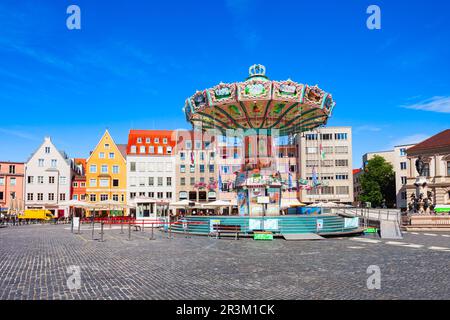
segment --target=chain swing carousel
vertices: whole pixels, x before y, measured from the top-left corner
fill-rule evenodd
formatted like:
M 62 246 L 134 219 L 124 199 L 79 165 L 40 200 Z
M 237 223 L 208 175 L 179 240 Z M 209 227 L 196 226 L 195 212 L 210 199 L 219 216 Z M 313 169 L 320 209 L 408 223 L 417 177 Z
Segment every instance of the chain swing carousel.
M 317 233 L 319 224 L 316 217 L 280 216 L 280 210 L 282 191 L 285 182 L 277 170 L 275 140 L 279 137 L 284 137 L 315 129 L 326 124 L 335 104 L 331 95 L 316 86 L 311 86 L 295 82 L 289 79 L 285 81 L 272 81 L 266 75 L 266 68 L 261 65 L 254 65 L 249 68 L 249 77 L 243 82 L 226 84 L 221 83 L 211 88 L 197 92 L 191 97 L 187 99 L 184 109 L 187 121 L 191 123 L 194 129 L 204 131 L 212 130 L 223 136 L 241 136 L 243 143 L 243 159 L 240 171 L 236 173 L 235 183 L 239 216 L 229 217 L 186 217 L 193 220 L 209 220 L 210 224 L 205 227 L 200 223 L 189 225 L 191 232 L 203 234 L 213 230 L 212 223 L 240 226 L 241 233 L 250 233 L 254 230 L 270 230 L 276 233 Z M 329 225 L 323 221 L 326 217 L 321 215 L 320 230 L 332 232 L 336 229 L 341 232 L 345 229 L 343 217 L 332 216 Z

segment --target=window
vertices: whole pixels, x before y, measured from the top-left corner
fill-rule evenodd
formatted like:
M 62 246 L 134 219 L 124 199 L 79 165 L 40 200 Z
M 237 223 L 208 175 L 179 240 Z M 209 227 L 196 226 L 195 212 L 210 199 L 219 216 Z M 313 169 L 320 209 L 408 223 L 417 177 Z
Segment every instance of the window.
M 159 144 L 159 138 L 155 138 L 154 141 L 155 144 Z
M 78 187 L 78 182 L 73 182 L 73 187 L 76 188 Z
M 43 201 L 43 193 L 37 193 L 37 200 L 39 201 Z
M 92 202 L 96 202 L 96 194 L 90 194 L 90 201 Z
M 404 185 L 408 184 L 407 183 L 407 177 L 406 176 L 402 176 L 401 179 L 401 183 Z
M 104 152 L 100 152 L 99 154 L 99 158 L 102 159 L 106 158 L 105 157 L 105 153 Z
M 182 177 L 180 179 L 180 185 L 184 186 L 185 184 L 185 179 L 186 178 Z
M 171 177 L 166 177 L 166 184 L 167 186 L 171 186 L 172 185 L 171 181 L 172 183 Z
M 38 166 L 40 167 L 44 167 L 44 159 L 38 159 Z
M 348 180 L 348 175 L 346 174 L 336 174 L 336 180 Z
M 407 193 L 408 192 L 404 191 L 402 192 L 401 193 L 401 199 L 403 200 L 407 200 Z
M 112 173 L 114 174 L 118 174 L 119 172 L 119 166 L 117 165 L 113 165 L 112 168 Z
M 192 177 L 190 179 L 190 185 L 195 185 L 195 179 L 196 178 Z
M 101 165 L 101 173 L 108 173 L 108 166 L 106 165 Z
M 406 156 L 406 148 L 401 148 L 400 151 L 400 156 Z
M 134 199 L 136 196 L 136 192 L 131 192 L 130 195 L 130 199 Z
M 347 140 L 347 133 L 336 133 L 335 136 L 335 140 Z
M 450 161 L 447 161 L 447 176 L 450 176 Z
M 325 167 L 333 167 L 333 160 L 322 160 L 321 163 L 322 166 Z
M 347 154 L 348 152 L 348 146 L 336 146 L 335 149 L 335 153 L 338 154 Z
M 113 187 L 119 187 L 119 179 L 113 179 L 112 182 Z
M 44 182 L 44 177 L 42 176 L 38 176 L 37 182 L 39 183 L 37 184 L 43 184 Z
M 172 154 L 172 147 L 171 146 L 167 146 L 166 150 L 167 154 Z
M 100 197 L 100 201 L 107 201 L 108 199 L 108 195 L 106 194 L 101 194 Z
M 167 138 L 163 138 L 163 144 L 167 144 L 168 141 Z
M 171 199 L 172 197 L 172 192 L 166 192 L 166 199 Z
M 163 147 L 162 146 L 158 146 L 158 150 L 157 148 L 158 152 L 158 154 L 163 154 Z
M 114 159 L 115 157 L 115 153 L 114 152 L 110 152 L 109 155 L 109 159 Z
M 139 186 L 141 186 L 141 187 L 145 186 L 145 181 L 146 183 L 145 178 L 146 177 L 139 177 Z
M 154 154 L 155 153 L 154 148 L 154 146 L 149 146 L 149 153 Z
M 318 136 L 317 134 L 306 134 L 305 136 L 306 140 L 317 140 Z
M 119 201 L 119 198 L 118 194 L 113 194 L 112 197 L 113 201 Z
M 92 187 L 96 187 L 97 185 L 97 180 L 95 179 L 90 179 L 89 186 Z
M 151 141 L 150 138 L 146 138 L 146 142 L 148 145 Z
M 158 177 L 158 186 L 163 186 L 163 177 Z
M 4 177 L 0 177 L 0 186 L 4 186 L 5 184 L 5 178 Z
M 317 147 L 307 147 L 306 149 L 306 153 L 309 154 L 316 154 L 317 152 Z
M 54 184 L 55 182 L 55 177 L 54 176 L 50 176 L 49 179 L 49 184 Z
M 86 186 L 86 182 L 81 182 L 80 185 L 81 188 L 85 188 Z
M 200 152 L 200 160 L 203 161 L 204 161 L 204 152 Z
M 154 178 L 153 177 L 149 177 L 148 180 L 148 182 L 149 186 L 153 186 L 154 184 Z
M 59 179 L 59 184 L 62 185 L 66 185 L 67 183 L 67 178 L 65 176 L 61 176 Z
M 199 166 L 200 173 L 204 173 L 205 171 L 205 165 L 201 164 Z
M 180 191 L 182 192 L 179 192 L 179 200 L 186 200 L 188 196 L 188 193 L 184 191 Z
M 407 168 L 407 163 L 405 162 L 401 162 L 400 165 L 400 169 L 402 170 L 406 170 Z
M 136 172 L 136 162 L 130 162 L 130 172 Z
M 148 192 L 148 197 L 150 198 L 154 198 L 154 192 Z
M 429 163 L 425 163 L 424 165 L 423 174 L 424 176 L 429 177 L 430 175 L 430 167 Z
M 146 150 L 146 147 L 144 146 L 140 146 L 139 151 L 139 153 L 144 154 L 145 154 Z
M 215 152 L 210 152 L 210 160 L 213 160 L 215 156 Z
M 137 143 L 140 143 L 138 144 L 142 143 L 142 138 L 140 137 L 137 138 Z
M 349 194 L 349 187 L 347 186 L 337 186 L 336 189 L 336 194 L 339 195 L 345 195 Z
M 180 152 L 180 160 L 185 160 L 185 153 L 184 152 Z
M 96 173 L 97 171 L 97 166 L 95 165 L 90 165 L 90 173 Z
M 48 196 L 48 200 L 50 201 L 54 201 L 54 193 L 49 193 Z
M 107 179 L 100 179 L 99 184 L 100 187 L 109 187 L 109 180 Z
M 190 167 L 190 173 L 195 173 L 195 165 L 191 164 Z
M 61 193 L 59 199 L 61 201 L 65 201 L 66 199 L 66 194 L 65 193 Z
M 15 166 L 16 165 L 9 165 L 9 173 L 11 174 L 15 174 L 16 173 Z
M 129 185 L 133 187 L 137 186 L 136 185 L 136 177 L 130 177 L 129 180 Z
M 163 197 L 163 192 L 157 192 L 157 197 L 158 199 L 162 199 Z
M 45 147 L 45 153 L 48 154 L 50 153 L 50 147 Z
M 135 145 L 132 145 L 130 149 L 130 153 L 134 153 L 135 154 L 137 149 Z
M 344 159 L 340 160 L 335 160 L 335 165 L 338 167 L 347 167 L 348 165 L 348 160 Z
M 10 186 L 16 186 L 16 178 L 11 178 L 10 181 Z
M 107 151 L 110 147 L 110 145 L 108 144 L 104 144 L 104 147 Z
M 32 176 L 28 176 L 27 179 L 28 184 L 33 184 L 34 182 L 34 177 Z
M 186 172 L 186 168 L 185 167 L 187 166 L 183 165 L 180 165 L 180 171 L 181 173 L 185 173 Z
M 228 166 L 222 166 L 221 170 L 222 168 L 222 173 L 224 174 L 228 174 L 230 171 L 230 167 Z
M 306 160 L 306 167 L 318 167 L 319 162 L 317 161 L 319 160 Z
M 327 133 L 325 134 L 321 134 L 320 136 L 321 140 L 332 140 L 332 136 L 333 137 L 331 133 Z
M 27 201 L 33 201 L 34 197 L 34 194 L 32 193 L 27 193 Z
M 195 148 L 199 150 L 201 149 L 201 144 L 202 146 L 201 141 L 196 141 L 195 144 Z
M 192 149 L 192 142 L 190 141 L 186 141 L 186 145 L 185 143 L 186 149 Z
M 214 173 L 215 169 L 215 168 L 214 164 L 210 164 L 209 167 L 209 171 L 210 173 Z
M 4 200 L 4 193 L 2 192 L 0 192 L 0 200 Z
M 57 166 L 57 160 L 56 159 L 52 159 L 51 162 L 51 166 L 52 168 L 56 168 Z
M 324 187 L 322 187 L 322 194 L 326 195 L 330 195 L 334 194 L 334 187 L 326 186 Z

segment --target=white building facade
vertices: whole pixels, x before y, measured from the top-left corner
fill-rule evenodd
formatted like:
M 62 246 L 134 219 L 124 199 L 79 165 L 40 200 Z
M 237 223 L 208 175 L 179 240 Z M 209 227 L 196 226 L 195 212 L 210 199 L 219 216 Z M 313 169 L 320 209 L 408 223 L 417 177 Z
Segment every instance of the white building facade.
M 71 184 L 72 176 L 73 172 L 70 160 L 65 153 L 58 150 L 52 142 L 50 138 L 46 137 L 42 145 L 32 154 L 25 167 L 25 209 L 46 209 L 51 211 L 54 216 L 61 217 L 69 217 L 69 208 L 66 206 L 61 206 L 60 203 L 70 200 Z

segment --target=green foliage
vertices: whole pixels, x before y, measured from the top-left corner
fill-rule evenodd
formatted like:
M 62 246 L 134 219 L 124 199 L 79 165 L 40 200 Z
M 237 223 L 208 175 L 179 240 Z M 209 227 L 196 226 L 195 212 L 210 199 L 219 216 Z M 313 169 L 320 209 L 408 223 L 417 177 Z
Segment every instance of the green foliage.
M 382 206 L 384 199 L 388 207 L 392 207 L 395 203 L 396 199 L 395 184 L 395 174 L 393 170 L 393 166 L 380 156 L 375 156 L 370 160 L 369 160 L 360 179 L 362 192 L 358 200 L 365 202 L 371 202 L 374 207 Z

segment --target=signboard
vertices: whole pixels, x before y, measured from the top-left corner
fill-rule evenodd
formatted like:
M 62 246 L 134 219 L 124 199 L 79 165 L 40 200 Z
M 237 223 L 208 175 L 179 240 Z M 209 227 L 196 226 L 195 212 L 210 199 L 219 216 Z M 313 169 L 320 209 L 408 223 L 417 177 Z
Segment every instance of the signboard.
M 73 227 L 74 229 L 78 229 L 79 227 L 80 222 L 80 218 L 78 217 L 73 217 Z
M 317 231 L 322 230 L 323 228 L 323 219 L 317 219 L 316 222 L 316 227 Z
M 258 219 L 249 219 L 249 230 L 261 230 L 262 228 L 262 220 Z
M 254 232 L 254 240 L 273 240 L 273 234 L 271 233 L 260 233 L 256 232 L 255 234 Z
M 243 216 L 248 215 L 248 209 L 247 194 L 246 190 L 239 190 L 237 194 L 237 200 L 239 215 Z
M 270 200 L 268 196 L 259 196 L 257 199 L 257 203 L 260 204 L 266 204 L 270 203 Z
M 359 226 L 359 218 L 357 217 L 353 217 L 355 218 L 344 218 L 344 228 L 358 228 Z
M 221 224 L 221 220 L 215 219 L 211 220 L 210 221 L 210 232 L 214 232 L 215 231 L 214 229 L 214 225 L 216 225 Z
M 279 229 L 278 226 L 278 219 L 266 219 L 268 220 L 264 220 L 264 230 L 277 231 Z

